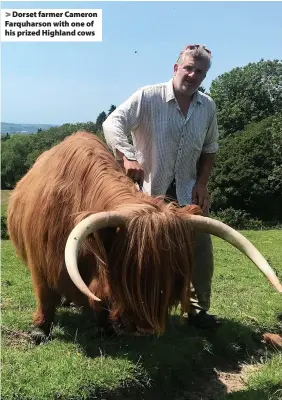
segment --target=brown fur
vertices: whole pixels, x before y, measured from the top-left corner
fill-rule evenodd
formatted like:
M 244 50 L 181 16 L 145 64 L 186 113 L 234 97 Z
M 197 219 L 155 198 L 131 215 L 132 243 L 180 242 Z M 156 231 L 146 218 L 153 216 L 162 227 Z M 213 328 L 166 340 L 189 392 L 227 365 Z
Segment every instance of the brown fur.
M 183 214 L 201 214 L 200 209 L 196 206 L 179 207 L 173 203 L 167 204 L 161 197 L 153 198 L 137 190 L 136 186 L 125 174 L 105 145 L 95 135 L 84 132 L 77 132 L 42 154 L 24 177 L 17 184 L 11 196 L 8 211 L 8 227 L 10 237 L 19 255 L 30 269 L 38 307 L 33 322 L 47 333 L 53 320 L 55 310 L 62 295 L 78 304 L 88 305 L 98 313 L 102 304 L 90 300 L 77 289 L 69 278 L 64 261 L 64 249 L 68 235 L 77 223 L 88 215 L 103 211 L 135 210 L 134 216 L 125 227 L 117 229 L 107 228 L 85 240 L 79 255 L 78 266 L 83 279 L 93 293 L 103 300 L 102 306 L 106 306 L 112 321 L 128 330 L 160 334 L 165 330 L 166 318 L 171 309 L 180 303 L 182 312 L 187 312 L 189 305 L 190 286 L 193 261 L 193 233 Z

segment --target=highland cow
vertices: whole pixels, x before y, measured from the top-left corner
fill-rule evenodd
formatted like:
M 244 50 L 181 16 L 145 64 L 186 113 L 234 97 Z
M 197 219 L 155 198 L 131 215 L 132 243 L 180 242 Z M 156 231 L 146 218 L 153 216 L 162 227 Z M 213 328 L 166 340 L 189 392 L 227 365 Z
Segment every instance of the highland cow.
M 229 242 L 249 257 L 263 272 L 278 291 L 282 292 L 282 287 L 273 271 L 261 255 L 248 240 L 228 226 L 211 218 L 203 217 L 199 206 L 191 205 L 182 208 L 175 203 L 167 203 L 164 197 L 152 197 L 140 191 L 131 179 L 127 176 L 103 142 L 93 134 L 85 132 L 76 132 L 49 150 L 42 153 L 28 172 L 17 184 L 11 195 L 8 210 L 8 226 L 9 234 L 18 254 L 30 270 L 37 304 L 37 310 L 32 321 L 35 327 L 34 335 L 43 338 L 50 333 L 56 309 L 63 296 L 76 304 L 89 307 L 100 321 L 107 315 L 107 324 L 117 330 L 135 333 L 162 334 L 165 330 L 167 318 L 172 309 L 180 305 L 182 315 L 189 311 L 191 276 L 193 265 L 193 231 L 200 230 L 216 235 Z

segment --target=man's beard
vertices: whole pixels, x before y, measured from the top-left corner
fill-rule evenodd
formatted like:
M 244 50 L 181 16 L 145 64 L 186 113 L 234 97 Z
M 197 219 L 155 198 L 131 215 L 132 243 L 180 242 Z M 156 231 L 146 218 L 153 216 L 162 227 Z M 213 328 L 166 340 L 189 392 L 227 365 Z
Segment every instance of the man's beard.
M 195 85 L 188 84 L 187 82 L 182 82 L 184 83 L 181 83 L 178 89 L 179 93 L 183 95 L 188 95 L 188 96 L 193 94 L 197 89 Z

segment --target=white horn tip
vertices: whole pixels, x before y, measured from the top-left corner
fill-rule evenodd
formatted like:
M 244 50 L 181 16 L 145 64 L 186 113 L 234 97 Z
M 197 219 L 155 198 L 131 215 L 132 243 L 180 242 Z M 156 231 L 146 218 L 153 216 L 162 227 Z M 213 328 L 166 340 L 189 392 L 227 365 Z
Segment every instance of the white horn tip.
M 94 300 L 99 302 L 103 301 L 102 300 L 94 295 L 95 294 L 89 293 L 89 297 L 90 297 Z

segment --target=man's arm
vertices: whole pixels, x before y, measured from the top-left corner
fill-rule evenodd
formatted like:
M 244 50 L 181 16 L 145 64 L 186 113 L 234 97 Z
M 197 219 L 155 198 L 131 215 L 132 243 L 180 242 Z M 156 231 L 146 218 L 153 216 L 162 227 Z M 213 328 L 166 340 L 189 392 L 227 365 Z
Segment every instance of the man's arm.
M 128 135 L 138 127 L 141 117 L 142 95 L 142 91 L 138 90 L 128 99 L 110 114 L 103 124 L 103 130 L 106 141 L 108 145 L 112 150 L 117 160 L 121 161 L 125 169 L 127 175 L 135 182 L 138 182 L 142 187 L 144 175 L 143 170 L 137 161 L 133 145 L 129 143 Z
M 197 180 L 192 192 L 192 202 L 199 205 L 202 209 L 205 214 L 207 214 L 210 206 L 210 198 L 207 187 L 210 175 L 215 162 L 216 153 L 218 149 L 218 143 L 217 143 L 219 135 L 216 115 L 215 111 L 204 142 L 203 149 L 199 161 L 197 177 Z
M 125 155 L 128 160 L 136 160 L 135 151 L 134 147 L 130 143 L 128 137 L 132 131 L 133 131 L 139 126 L 141 115 L 142 95 L 142 91 L 138 90 L 129 98 L 112 112 L 107 118 L 102 125 L 105 138 L 108 145 L 113 151 L 115 156 L 118 156 L 117 151 Z
M 139 165 L 138 161 L 132 160 L 127 159 L 127 158 L 123 153 L 118 150 L 116 151 L 117 155 L 117 159 L 121 160 L 122 165 L 125 170 L 127 176 L 129 176 L 133 181 L 138 183 L 141 188 L 143 186 L 144 176 L 144 171 L 140 164 Z
M 200 157 L 199 164 L 199 168 L 197 182 L 199 184 L 207 186 L 212 169 L 214 165 L 215 161 L 216 154 L 214 153 L 202 153 Z

